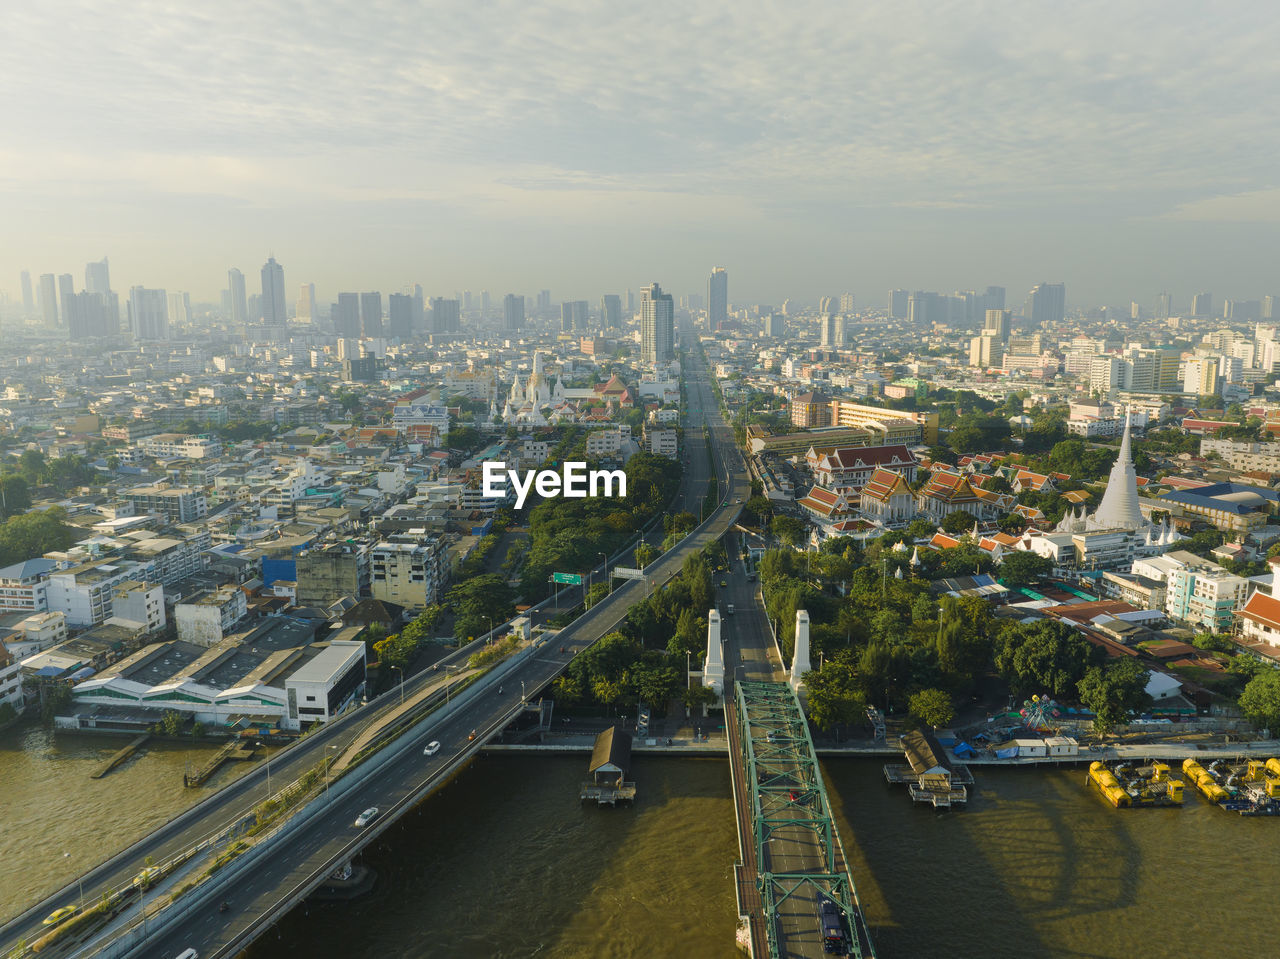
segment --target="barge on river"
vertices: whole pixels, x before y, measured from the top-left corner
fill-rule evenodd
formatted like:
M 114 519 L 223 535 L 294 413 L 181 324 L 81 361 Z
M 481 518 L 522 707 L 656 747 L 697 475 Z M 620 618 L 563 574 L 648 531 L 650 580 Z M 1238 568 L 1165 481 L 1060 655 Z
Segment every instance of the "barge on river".
M 1280 760 L 1272 758 L 1267 760 L 1235 760 L 1219 759 L 1211 762 L 1207 768 L 1194 759 L 1185 760 L 1182 767 L 1184 773 L 1208 800 L 1224 809 L 1248 816 L 1265 815 L 1280 815 Z
M 1185 782 L 1171 776 L 1170 768 L 1167 764 L 1157 761 L 1143 767 L 1124 760 L 1107 764 L 1096 760 L 1089 765 L 1088 782 L 1097 787 L 1103 796 L 1116 807 L 1182 806 Z

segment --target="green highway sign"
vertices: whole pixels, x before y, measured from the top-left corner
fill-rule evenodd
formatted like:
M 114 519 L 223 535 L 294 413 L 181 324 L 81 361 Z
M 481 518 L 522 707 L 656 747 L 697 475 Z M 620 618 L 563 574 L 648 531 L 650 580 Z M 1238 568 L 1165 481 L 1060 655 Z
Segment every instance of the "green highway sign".
M 558 584 L 578 585 L 582 585 L 583 579 L 582 574 L 564 573 L 557 572 L 553 574 L 553 581 Z

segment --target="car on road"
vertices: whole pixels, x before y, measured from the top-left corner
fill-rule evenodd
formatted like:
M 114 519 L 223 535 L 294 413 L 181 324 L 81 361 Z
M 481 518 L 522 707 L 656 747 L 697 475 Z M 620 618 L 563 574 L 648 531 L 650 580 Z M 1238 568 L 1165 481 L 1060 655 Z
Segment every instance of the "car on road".
M 198 959 L 198 951 L 194 948 L 188 948 L 178 955 L 176 959 Z
M 354 824 L 357 827 L 364 827 L 380 814 L 378 807 L 370 807 L 365 810 L 355 819 Z
M 441 744 L 437 741 L 432 741 L 427 744 L 423 751 L 423 754 L 428 756 L 436 754 L 441 749 Z
M 727 615 L 733 615 L 735 611 L 735 605 L 731 603 L 726 605 L 726 609 Z
M 722 579 L 719 583 L 720 588 L 721 587 L 727 587 L 727 581 Z
M 56 910 L 43 920 L 43 925 L 49 926 L 58 924 L 73 915 L 77 910 L 77 905 L 71 904 Z
M 149 887 L 153 881 L 160 876 L 160 869 L 157 867 L 146 867 L 133 878 L 133 886 L 145 889 Z

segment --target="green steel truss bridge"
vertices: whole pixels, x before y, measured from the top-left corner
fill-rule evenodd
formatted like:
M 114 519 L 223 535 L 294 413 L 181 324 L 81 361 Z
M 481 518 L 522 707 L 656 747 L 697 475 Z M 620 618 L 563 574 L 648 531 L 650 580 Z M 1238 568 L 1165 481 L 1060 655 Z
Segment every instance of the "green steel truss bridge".
M 748 921 L 753 954 L 759 959 L 766 948 L 770 957 L 824 956 L 818 897 L 825 896 L 837 903 L 845 912 L 848 955 L 863 959 L 876 956 L 846 862 L 804 715 L 794 691 L 785 683 L 737 682 L 727 722 L 743 863 L 737 868 L 740 911 Z

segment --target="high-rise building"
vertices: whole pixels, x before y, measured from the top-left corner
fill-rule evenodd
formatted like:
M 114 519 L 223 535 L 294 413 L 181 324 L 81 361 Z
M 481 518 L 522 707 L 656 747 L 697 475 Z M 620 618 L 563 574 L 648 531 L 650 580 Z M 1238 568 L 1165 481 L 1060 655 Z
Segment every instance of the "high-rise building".
M 300 288 L 296 311 L 297 321 L 310 323 L 316 318 L 315 289 L 314 283 L 302 283 Z
M 628 316 L 633 316 L 636 308 L 636 303 L 634 291 L 627 289 L 624 296 L 624 305 Z
M 776 312 L 772 312 L 765 318 L 764 327 L 764 335 L 768 337 L 777 339 L 785 336 L 785 317 L 780 313 Z
M 244 275 L 238 268 L 230 268 L 228 273 L 229 290 L 231 307 L 230 318 L 234 328 L 243 328 L 249 323 L 249 316 Z
M 285 299 L 284 275 L 282 267 L 271 256 L 261 269 L 262 303 L 262 318 L 266 327 L 287 328 L 287 307 Z
M 105 256 L 101 261 L 91 262 L 85 265 L 85 281 L 84 288 L 87 293 L 110 293 L 109 261 Z
M 432 333 L 443 334 L 460 333 L 461 302 L 457 299 L 448 299 L 436 297 L 430 300 L 432 314 L 431 327 Z
M 670 362 L 674 357 L 674 303 L 670 294 L 664 294 L 659 284 L 655 283 L 641 291 L 641 362 L 658 365 Z
M 1094 356 L 1091 362 L 1089 380 L 1089 389 L 1091 394 L 1100 394 L 1107 397 L 1123 387 L 1127 363 L 1122 358 L 1112 355 Z
M 551 294 L 549 289 L 542 289 L 537 295 L 536 308 L 539 312 L 550 308 L 551 300 Z
M 1220 387 L 1219 362 L 1219 357 L 1202 357 L 1186 361 L 1184 369 L 1183 392 L 1201 395 L 1218 395 Z
M 927 326 L 937 323 L 947 322 L 949 309 L 945 300 L 937 292 L 923 291 L 912 291 L 908 297 L 906 317 L 909 324 L 916 326 Z
M 988 309 L 985 313 L 985 320 L 983 330 L 984 334 L 992 334 L 998 336 L 1002 342 L 1008 342 L 1011 330 L 1012 311 L 1000 309 Z
M 338 297 L 338 301 L 332 313 L 334 332 L 340 337 L 348 338 L 359 337 L 361 333 L 360 306 L 360 295 L 353 292 L 341 292 Z
M 1262 317 L 1269 320 L 1280 319 L 1277 308 L 1279 298 L 1274 295 L 1267 295 L 1263 298 L 1262 305 Z
M 562 332 L 586 331 L 589 326 L 589 309 L 587 301 L 564 301 L 562 305 Z
M 708 282 L 708 320 L 710 329 L 715 330 L 728 320 L 727 271 L 722 267 L 717 267 L 712 270 Z
M 1262 303 L 1258 300 L 1239 300 L 1229 299 L 1224 302 L 1223 316 L 1225 320 L 1236 322 L 1256 322 L 1261 319 L 1262 309 Z
M 508 294 L 504 295 L 503 306 L 503 332 L 517 332 L 523 327 L 525 319 L 525 300 L 524 295 Z
M 836 303 L 833 297 L 827 296 L 821 296 L 818 302 L 818 312 L 821 314 L 829 314 L 835 312 Z
M 491 307 L 491 297 L 488 290 L 482 290 L 480 294 L 480 306 L 482 317 L 486 316 L 490 313 Z
M 380 337 L 384 335 L 382 304 L 382 298 L 379 291 L 360 293 L 360 313 L 363 335 L 367 337 Z
M 908 307 L 910 292 L 902 289 L 889 290 L 887 306 L 887 311 L 892 318 L 906 319 L 908 315 Z
M 21 270 L 21 286 L 24 316 L 30 316 L 34 314 L 35 308 L 31 275 L 29 270 Z
M 58 320 L 57 291 L 56 278 L 54 274 L 42 274 L 39 281 L 40 299 L 40 306 L 44 325 L 49 328 L 57 327 Z
M 462 305 L 462 309 L 469 311 L 472 309 L 472 294 L 470 290 L 465 290 L 461 295 Z
M 1192 315 L 1195 317 L 1208 317 L 1213 315 L 1213 301 L 1212 294 L 1207 292 L 1202 292 L 1194 295 L 1192 299 Z
M 852 313 L 855 309 L 855 297 L 853 293 L 846 292 L 841 294 L 840 301 L 840 313 Z
M 1005 309 L 1006 303 L 1006 288 L 999 286 L 988 286 L 984 295 L 985 303 L 985 309 L 994 309 L 1001 310 Z
M 58 291 L 59 313 L 61 324 L 67 326 L 69 319 L 69 312 L 71 308 L 71 303 L 75 295 L 73 275 L 69 274 L 60 274 L 58 278 Z
M 607 294 L 602 296 L 600 304 L 600 316 L 602 329 L 617 329 L 621 327 L 622 309 L 622 303 L 620 295 Z
M 1003 366 L 1004 347 L 1000 338 L 994 334 L 985 333 L 970 339 L 969 366 L 977 368 L 989 368 Z
M 394 293 L 389 295 L 387 333 L 391 338 L 408 339 L 412 334 L 414 323 L 414 299 L 411 295 Z
M 168 294 L 167 317 L 170 327 L 186 327 L 190 325 L 191 317 L 190 299 L 188 293 L 176 291 Z
M 1155 314 L 1156 318 L 1161 319 L 1167 319 L 1173 315 L 1173 301 L 1172 294 L 1168 292 L 1162 292 L 1156 297 Z
M 135 286 L 130 289 L 128 309 L 131 330 L 135 340 L 165 340 L 169 339 L 168 318 L 168 301 L 166 291 L 162 289 L 149 289 L 139 286 Z
M 110 336 L 118 332 L 119 324 L 118 301 L 115 293 L 92 293 L 85 291 L 75 296 L 69 301 L 71 305 L 68 332 L 71 340 L 75 342 L 94 337 Z
M 1029 292 L 1026 303 L 1025 313 L 1032 325 L 1048 324 L 1053 325 L 1059 324 L 1065 319 L 1065 285 L 1041 282 Z
M 821 346 L 830 349 L 839 349 L 845 345 L 845 326 L 843 316 L 829 313 L 820 318 L 820 328 Z

